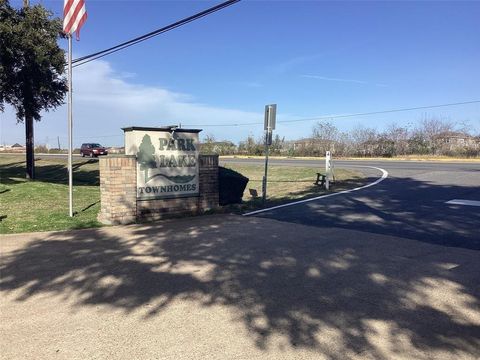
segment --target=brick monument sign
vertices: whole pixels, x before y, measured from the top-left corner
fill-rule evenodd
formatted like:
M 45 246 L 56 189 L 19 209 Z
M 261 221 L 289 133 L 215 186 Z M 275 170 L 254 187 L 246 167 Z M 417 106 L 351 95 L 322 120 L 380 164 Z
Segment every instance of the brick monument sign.
M 101 208 L 98 218 L 101 222 L 109 224 L 122 224 L 160 219 L 180 215 L 194 215 L 218 207 L 218 155 L 199 155 L 198 133 L 202 130 L 192 129 L 184 129 L 171 126 L 158 128 L 144 127 L 134 127 L 124 128 L 125 138 L 125 155 L 110 155 L 100 159 L 100 174 Z

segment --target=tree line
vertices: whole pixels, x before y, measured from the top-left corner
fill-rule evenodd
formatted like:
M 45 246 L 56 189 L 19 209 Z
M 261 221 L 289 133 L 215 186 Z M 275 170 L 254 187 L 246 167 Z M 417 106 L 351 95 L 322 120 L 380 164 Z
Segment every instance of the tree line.
M 480 135 L 473 135 L 467 125 L 455 123 L 447 120 L 432 117 L 422 119 L 413 127 L 406 127 L 391 123 L 383 132 L 371 127 L 359 126 L 349 131 L 340 131 L 333 123 L 326 121 L 318 122 L 313 126 L 309 137 L 295 140 L 287 140 L 279 134 L 274 135 L 269 151 L 271 155 L 298 156 L 324 156 L 326 151 L 331 151 L 336 157 L 389 157 L 415 155 L 422 155 L 468 157 L 480 157 Z M 236 145 L 229 141 L 216 141 L 212 135 L 207 135 L 202 144 L 201 152 L 206 153 L 215 153 L 221 155 L 263 155 L 265 151 L 264 138 L 250 135 Z

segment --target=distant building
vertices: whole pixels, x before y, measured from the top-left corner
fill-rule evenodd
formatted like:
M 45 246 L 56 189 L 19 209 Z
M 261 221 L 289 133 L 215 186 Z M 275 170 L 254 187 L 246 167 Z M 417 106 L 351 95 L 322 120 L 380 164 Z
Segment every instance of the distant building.
M 365 141 L 358 145 L 357 155 L 361 156 L 370 157 L 374 156 L 383 157 L 390 157 L 395 155 L 395 151 L 394 147 L 395 145 L 394 141 L 388 139 L 385 137 L 381 136 L 374 139 L 369 140 Z
M 478 138 L 462 132 L 446 131 L 435 136 L 434 140 L 437 146 L 437 147 L 448 150 L 454 150 L 467 147 L 477 148 L 480 146 L 480 142 Z
M 25 146 L 16 143 L 12 145 L 4 145 L 0 146 L 0 150 L 1 152 L 12 153 L 22 153 L 26 151 L 26 150 Z

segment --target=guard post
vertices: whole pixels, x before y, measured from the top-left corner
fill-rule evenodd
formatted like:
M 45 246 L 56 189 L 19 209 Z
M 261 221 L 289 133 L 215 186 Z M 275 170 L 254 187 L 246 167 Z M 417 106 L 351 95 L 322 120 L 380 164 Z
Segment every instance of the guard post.
M 325 164 L 325 170 L 326 174 L 325 181 L 325 186 L 326 190 L 329 190 L 329 184 L 331 176 L 331 169 L 332 171 L 331 164 L 331 153 L 330 151 L 326 151 Z

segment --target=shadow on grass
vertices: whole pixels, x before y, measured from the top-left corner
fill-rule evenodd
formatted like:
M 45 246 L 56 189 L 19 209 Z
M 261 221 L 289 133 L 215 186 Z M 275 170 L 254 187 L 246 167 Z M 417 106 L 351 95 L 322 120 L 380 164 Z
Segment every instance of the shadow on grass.
M 81 212 L 85 212 L 86 211 L 97 204 L 101 203 L 100 202 L 100 200 L 99 200 L 95 202 L 90 204 L 82 209 L 81 208 Z
M 305 200 L 316 197 L 328 194 L 342 191 L 362 186 L 377 179 L 367 177 L 365 178 L 347 180 L 338 180 L 330 183 L 330 190 L 328 191 L 320 185 L 317 185 L 310 181 L 307 182 L 313 185 L 298 191 L 292 191 L 282 196 L 277 196 L 271 197 L 267 196 L 267 200 L 264 205 L 261 196 L 252 196 L 250 190 L 257 190 L 249 188 L 247 183 L 246 192 L 249 192 L 249 197 L 240 204 L 235 204 L 225 207 L 224 211 L 231 211 L 238 214 L 247 211 L 271 207 L 297 201 Z M 307 181 L 289 181 L 288 182 L 304 183 Z M 269 183 L 273 183 L 277 181 L 269 181 Z
M 447 357 L 480 356 L 480 339 L 478 271 L 479 267 L 478 256 L 452 249 L 444 261 L 423 255 L 439 249 L 426 244 L 406 246 L 404 241 L 386 242 L 373 234 L 358 232 L 331 232 L 315 228 L 294 226 L 272 221 L 231 216 L 214 216 L 159 224 L 126 227 L 121 237 L 106 229 L 51 234 L 34 240 L 11 252 L 2 255 L 0 288 L 5 294 L 16 291 L 15 302 L 22 302 L 40 294 L 75 300 L 79 310 L 104 306 L 104 311 L 120 309 L 127 315 L 139 310 L 146 319 L 164 311 L 176 300 L 202 307 L 226 306 L 245 327 L 252 342 L 258 348 L 266 351 L 279 344 L 270 342 L 275 337 L 284 339 L 283 347 L 310 349 L 329 359 L 371 358 L 388 359 L 393 357 L 414 358 L 421 352 L 442 353 Z M 444 266 L 452 263 L 461 264 L 454 268 Z
M 35 181 L 53 183 L 64 184 L 68 183 L 68 170 L 66 164 L 42 164 L 38 162 L 35 168 Z M 97 166 L 95 169 L 82 169 L 85 165 L 89 165 L 98 163 L 98 160 L 94 159 L 84 161 L 76 162 L 72 165 L 74 185 L 93 186 L 99 186 L 99 171 Z M 1 183 L 6 184 L 15 184 L 24 182 L 25 174 L 25 162 L 18 162 L 8 164 L 0 165 L 0 170 L 2 174 Z

